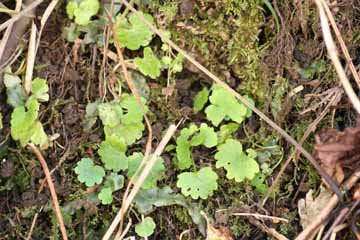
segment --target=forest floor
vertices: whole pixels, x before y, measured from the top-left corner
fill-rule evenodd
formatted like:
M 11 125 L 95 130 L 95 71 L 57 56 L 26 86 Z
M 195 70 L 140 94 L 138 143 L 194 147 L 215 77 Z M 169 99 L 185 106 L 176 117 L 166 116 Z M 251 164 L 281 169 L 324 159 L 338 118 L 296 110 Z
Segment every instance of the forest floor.
M 360 140 L 360 128 L 357 122 L 357 114 L 343 89 L 327 52 L 317 6 L 313 1 L 221 0 L 130 1 L 143 17 L 139 17 L 119 1 L 73 0 L 58 2 L 44 26 L 35 55 L 31 48 L 31 24 L 28 24 L 7 65 L 0 61 L 0 219 L 0 239 L 65 239 L 54 206 L 55 201 L 46 182 L 44 169 L 30 145 L 40 150 L 50 170 L 68 239 L 102 239 L 129 196 L 125 188 L 140 179 L 140 173 L 146 174 L 122 219 L 122 227 L 113 233 L 126 231 L 125 239 L 225 239 L 296 239 L 323 211 L 323 207 L 341 193 L 321 178 L 325 176 L 280 133 L 263 118 L 250 109 L 222 84 L 226 84 L 271 119 L 309 152 L 321 170 L 339 185 L 357 172 Z M 326 240 L 331 233 L 334 239 L 356 239 L 360 190 L 359 185 L 352 184 L 344 196 L 343 202 L 329 211 L 321 225 L 303 239 L 311 239 L 310 234 Z M 360 72 L 360 2 L 348 0 L 330 1 L 330 8 L 357 72 Z M 39 30 L 50 1 L 43 1 L 35 10 L 34 22 Z M 347 58 L 340 54 L 340 59 L 356 93 L 359 87 L 352 76 Z M 4 40 L 5 30 L 1 25 L 13 17 L 0 10 L 0 35 Z M 160 38 L 143 22 L 144 18 L 164 34 Z M 15 9 L 15 1 L 4 0 L 0 9 Z M 178 127 L 167 143 L 164 135 L 173 124 Z M 212 75 L 198 68 L 200 64 L 223 81 L 215 83 Z M 191 57 L 183 56 L 176 46 L 184 50 Z M 150 171 L 146 171 L 152 160 L 156 161 Z M 162 151 L 154 152 L 157 147 L 163 145 Z M 32 54 L 35 62 L 29 65 Z

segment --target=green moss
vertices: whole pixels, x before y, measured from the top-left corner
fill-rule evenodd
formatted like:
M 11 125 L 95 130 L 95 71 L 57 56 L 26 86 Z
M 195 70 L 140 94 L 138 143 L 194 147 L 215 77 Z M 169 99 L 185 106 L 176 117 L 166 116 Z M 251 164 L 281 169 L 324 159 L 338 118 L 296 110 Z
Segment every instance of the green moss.
M 164 5 L 156 1 L 150 7 L 153 12 L 162 12 L 167 20 L 168 28 L 176 41 L 185 44 L 184 48 L 195 52 L 199 56 L 199 60 L 207 66 L 212 71 L 224 78 L 230 71 L 233 76 L 241 81 L 241 85 L 238 90 L 242 89 L 246 92 L 257 98 L 260 102 L 264 100 L 268 89 L 267 83 L 263 75 L 260 62 L 262 51 L 259 45 L 259 34 L 263 25 L 265 20 L 262 8 L 264 2 L 257 0 L 225 0 L 220 4 L 215 0 L 209 0 L 195 6 L 194 14 L 190 16 L 183 16 L 179 14 L 175 17 L 174 14 L 177 7 L 177 1 L 165 1 Z

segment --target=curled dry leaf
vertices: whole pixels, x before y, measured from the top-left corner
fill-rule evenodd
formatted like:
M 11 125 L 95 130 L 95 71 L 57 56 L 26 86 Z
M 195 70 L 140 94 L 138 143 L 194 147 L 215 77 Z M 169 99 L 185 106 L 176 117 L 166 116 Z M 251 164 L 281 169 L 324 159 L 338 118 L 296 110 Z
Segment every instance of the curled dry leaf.
M 317 215 L 321 212 L 324 207 L 329 201 L 332 196 L 332 192 L 328 190 L 324 189 L 321 189 L 321 191 L 319 195 L 314 199 L 313 196 L 313 191 L 311 188 L 306 195 L 306 199 L 300 199 L 298 202 L 298 210 L 300 218 L 300 222 L 304 230 L 308 225 L 310 225 Z
M 347 128 L 341 132 L 334 129 L 327 129 L 323 131 L 316 135 L 315 139 L 316 141 L 314 154 L 316 158 L 321 164 L 328 174 L 336 179 L 338 183 L 342 182 L 344 178 L 344 172 L 343 168 L 349 168 L 350 170 L 354 170 L 360 166 L 360 147 L 359 149 L 360 141 L 360 119 L 358 119 L 356 127 L 352 128 Z
M 218 229 L 211 225 L 208 218 L 205 213 L 201 212 L 201 213 L 206 220 L 207 224 L 206 236 L 207 236 L 206 240 L 234 240 L 231 235 L 229 229 L 225 227 L 221 227 Z

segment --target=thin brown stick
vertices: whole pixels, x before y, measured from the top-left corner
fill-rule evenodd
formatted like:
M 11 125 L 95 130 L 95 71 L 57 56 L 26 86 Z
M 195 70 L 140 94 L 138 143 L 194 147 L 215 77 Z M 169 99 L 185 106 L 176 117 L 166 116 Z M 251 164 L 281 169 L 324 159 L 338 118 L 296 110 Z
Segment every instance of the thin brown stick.
M 360 114 L 360 101 L 353 89 L 340 62 L 335 44 L 332 37 L 327 17 L 321 0 L 315 0 L 319 13 L 323 35 L 324 40 L 327 48 L 329 57 L 331 60 L 338 75 L 339 79 L 355 110 Z
M 299 142 L 302 145 L 305 141 L 310 135 L 311 133 L 315 131 L 316 127 L 329 111 L 331 106 L 333 106 L 337 104 L 341 99 L 342 94 L 342 90 L 338 89 L 330 100 L 326 107 L 325 108 L 320 114 L 307 128 Z M 283 165 L 282 166 L 280 170 L 272 184 L 265 194 L 261 204 L 261 206 L 264 206 L 271 193 L 273 192 L 275 188 L 279 183 L 283 174 L 287 168 L 288 166 L 298 153 L 299 153 L 298 150 L 294 150 Z
M 276 221 L 282 221 L 286 223 L 290 223 L 288 222 L 290 221 L 284 218 L 271 216 L 255 213 L 233 213 L 230 215 L 235 216 L 247 216 L 254 217 L 260 219 L 268 219 Z
M 32 2 L 32 3 L 19 13 L 15 15 L 10 19 L 0 25 L 0 32 L 6 28 L 11 24 L 12 24 L 17 21 L 21 18 L 29 13 L 33 9 L 41 3 L 44 1 L 42 0 L 36 0 Z
M 127 211 L 140 188 L 146 178 L 159 157 L 165 148 L 165 147 L 170 140 L 171 138 L 174 134 L 177 128 L 178 127 L 174 125 L 170 125 L 164 136 L 148 162 L 145 166 L 141 174 L 138 178 L 136 182 L 135 181 L 134 186 L 123 204 L 124 207 L 119 211 L 108 229 L 102 239 L 103 240 L 108 240 L 120 222 L 123 218 L 126 211 Z
M 62 235 L 63 240 L 68 240 L 67 234 L 62 215 L 57 196 L 53 182 L 46 162 L 41 153 L 35 145 L 29 142 L 28 146 L 30 147 L 37 157 L 42 167 L 48 183 L 49 188 L 53 202 L 55 213 L 57 217 L 60 228 Z
M 124 209 L 126 208 L 124 204 L 126 201 L 129 192 L 133 182 L 133 178 L 137 175 L 144 165 L 146 160 L 149 156 L 151 152 L 152 136 L 153 136 L 152 132 L 152 128 L 149 120 L 145 111 L 145 108 L 143 104 L 138 90 L 129 75 L 125 62 L 120 45 L 118 39 L 115 29 L 115 27 L 112 21 L 111 15 L 107 12 L 108 17 L 109 21 L 109 27 L 113 33 L 113 37 L 116 48 L 119 61 L 121 64 L 122 70 L 126 81 L 132 93 L 135 97 L 139 106 L 144 113 L 144 117 L 148 131 L 148 137 L 145 150 L 144 157 L 141 162 L 133 177 L 130 181 L 126 189 L 123 197 L 122 206 L 120 210 L 125 212 Z M 122 228 L 123 219 L 121 219 L 120 232 Z M 125 214 L 121 214 L 122 216 Z
M 52 0 L 45 10 L 40 22 L 41 22 L 41 26 L 39 32 L 38 31 L 38 36 L 36 46 L 35 54 L 37 53 L 40 43 L 41 36 L 44 28 L 51 14 L 55 8 L 59 1 L 60 0 Z
M 26 70 L 24 84 L 24 88 L 26 95 L 29 95 L 31 91 L 31 86 L 33 75 L 33 71 L 35 62 L 36 54 L 36 47 L 37 29 L 35 23 L 32 21 L 30 37 L 29 42 L 27 58 L 26 65 Z
M 331 212 L 336 206 L 338 204 L 339 200 L 338 196 L 335 193 L 328 202 L 327 204 L 321 211 L 313 220 L 310 225 L 309 225 L 297 236 L 295 240 L 307 240 L 310 235 L 313 231 L 317 229 L 320 224 L 327 219 L 328 216 Z M 354 185 L 360 178 L 360 169 L 357 169 L 348 179 L 344 184 L 344 185 L 346 189 L 351 189 Z
M 322 5 L 326 13 L 332 27 L 334 31 L 338 41 L 340 45 L 340 47 L 345 57 L 347 64 L 349 64 L 349 66 L 350 70 L 359 89 L 360 89 L 360 79 L 358 74 L 353 63 L 350 55 L 347 48 L 345 43 L 341 35 L 340 31 L 337 26 L 336 22 L 326 2 L 327 1 L 321 0 Z
M 216 83 L 221 86 L 226 90 L 232 95 L 249 108 L 282 136 L 298 150 L 305 157 L 306 157 L 319 173 L 325 180 L 334 192 L 338 194 L 340 198 L 342 198 L 342 194 L 334 180 L 328 175 L 316 161 L 311 154 L 306 151 L 303 147 L 284 130 L 268 117 L 257 108 L 245 98 L 238 93 L 218 77 L 212 73 L 176 44 L 172 41 L 163 35 L 164 34 L 142 16 L 139 12 L 126 1 L 122 0 L 123 3 L 144 23 L 148 26 L 150 30 L 156 34 L 161 38 L 163 42 L 169 45 L 205 74 Z
M 44 206 L 41 206 L 40 210 L 35 214 L 33 219 L 32 222 L 29 232 L 26 238 L 26 240 L 30 240 L 33 238 L 31 238 L 33 231 L 35 228 L 36 222 L 40 212 L 42 211 Z

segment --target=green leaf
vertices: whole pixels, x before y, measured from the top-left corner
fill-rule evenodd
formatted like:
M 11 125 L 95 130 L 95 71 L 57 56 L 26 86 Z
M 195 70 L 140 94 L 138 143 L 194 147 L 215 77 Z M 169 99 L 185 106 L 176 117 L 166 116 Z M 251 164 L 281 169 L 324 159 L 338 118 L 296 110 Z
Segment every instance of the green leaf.
M 147 214 L 151 213 L 154 209 L 154 205 L 156 207 L 168 206 L 177 204 L 178 205 L 185 206 L 186 202 L 184 196 L 180 194 L 175 194 L 172 189 L 168 186 L 163 187 L 165 188 L 160 188 L 156 187 L 151 189 L 146 189 L 139 190 L 139 191 L 134 200 L 137 210 L 142 214 Z
M 7 71 L 4 75 L 4 83 L 7 89 L 8 88 L 13 88 L 20 85 L 21 87 L 21 80 L 18 76 L 11 73 L 11 69 L 6 69 Z
M 98 153 L 101 157 L 102 162 L 103 162 L 106 169 L 115 171 L 116 172 L 127 169 L 128 167 L 128 162 L 127 158 L 125 154 L 126 150 L 126 144 L 124 139 L 119 137 L 115 135 L 111 135 L 106 137 L 106 140 L 101 143 L 99 148 Z
M 217 160 L 216 164 L 216 168 L 224 167 L 226 169 L 227 173 L 226 177 L 229 179 L 235 179 L 236 182 L 242 182 L 246 178 L 250 180 L 254 178 L 255 174 L 259 172 L 259 168 L 258 164 L 255 159 L 256 153 L 254 150 L 250 149 L 247 150 L 248 155 L 244 153 L 240 142 L 233 139 L 228 139 L 226 142 L 218 147 L 218 151 L 215 155 L 215 159 Z
M 120 22 L 121 16 L 120 14 L 117 18 L 116 30 L 119 41 L 121 45 L 126 47 L 131 50 L 137 50 L 142 46 L 144 47 L 148 45 L 153 38 L 153 34 L 146 24 L 144 24 L 134 13 L 130 13 L 127 21 L 126 19 Z M 148 14 L 139 13 L 148 21 L 154 25 L 154 20 L 152 16 Z
M 147 237 L 153 234 L 156 226 L 152 218 L 151 217 L 147 217 L 143 219 L 143 221 L 135 226 L 135 232 L 141 237 Z
M 194 162 L 191 156 L 191 147 L 202 145 L 209 148 L 213 147 L 217 145 L 217 136 L 213 128 L 202 122 L 199 129 L 196 125 L 192 124 L 189 128 L 185 128 L 180 132 L 180 136 L 177 138 L 176 143 L 177 143 L 176 150 L 178 162 L 178 167 L 182 170 L 190 167 Z
M 163 159 L 160 156 L 146 178 L 144 182 L 141 187 L 143 189 L 149 189 L 153 188 L 157 186 L 157 181 L 159 181 L 163 176 L 164 171 L 165 173 L 165 168 Z M 143 158 L 144 157 L 142 153 L 135 152 L 130 156 L 128 158 L 129 163 L 129 167 L 127 175 L 129 179 L 133 177 L 141 162 Z M 139 177 L 134 177 L 134 182 L 136 182 L 138 178 Z M 150 159 L 152 155 L 150 155 L 148 159 Z
M 194 99 L 194 112 L 196 113 L 202 110 L 207 102 L 208 100 L 209 92 L 207 88 L 205 87 L 199 92 L 198 92 Z
M 136 140 L 140 139 L 145 128 L 143 123 L 139 122 L 141 123 L 133 123 L 128 125 L 126 124 L 121 124 L 113 128 L 110 128 L 106 126 L 105 125 L 104 129 L 106 136 L 111 135 L 115 135 L 119 137 L 124 138 L 127 145 L 130 145 L 136 142 Z
M 268 186 L 264 183 L 266 176 L 262 173 L 257 173 L 253 179 L 251 181 L 251 185 L 261 194 L 265 194 L 268 189 Z
M 80 4 L 78 4 L 76 0 L 72 1 L 71 1 L 67 4 L 66 11 L 70 19 L 73 19 L 75 16 L 75 22 L 80 25 L 84 26 L 90 23 L 90 21 L 91 17 L 97 14 L 100 8 L 100 4 L 98 0 L 81 0 Z
M 160 60 L 156 57 L 151 49 L 152 48 L 146 47 L 144 50 L 143 54 L 143 58 L 136 57 L 134 60 L 134 63 L 141 73 L 154 79 L 160 76 L 161 71 L 161 64 Z
M 114 192 L 119 190 L 123 188 L 124 184 L 124 176 L 113 172 L 108 176 L 107 176 L 105 181 L 104 183 L 104 187 L 112 188 L 110 189 Z
M 165 206 L 178 205 L 186 208 L 194 223 L 198 225 L 200 231 L 204 234 L 205 226 L 205 219 L 200 215 L 201 210 L 197 204 L 190 203 L 186 200 L 184 196 L 180 194 L 175 194 L 171 188 L 167 186 L 161 188 L 154 188 L 146 190 L 140 189 L 134 200 L 135 206 L 138 211 L 142 214 L 148 214 L 154 211 L 154 207 L 161 207 Z
M 85 131 L 89 131 L 93 126 L 96 123 L 98 114 L 98 107 L 100 104 L 100 102 L 98 101 L 94 101 L 96 102 L 88 103 L 86 107 L 86 111 L 85 118 L 82 123 L 83 126 Z
M 240 126 L 239 124 L 235 123 L 227 123 L 229 124 L 225 124 L 220 127 L 220 131 L 218 133 L 218 142 L 221 144 L 225 142 L 228 138 L 231 138 L 232 134 L 237 131 Z
M 209 167 L 204 167 L 200 171 L 196 172 L 184 172 L 178 175 L 177 187 L 181 188 L 182 195 L 188 196 L 190 195 L 194 199 L 198 199 L 199 197 L 202 199 L 206 199 L 213 194 L 213 191 L 217 190 L 218 185 L 217 184 L 218 175 Z
M 102 182 L 104 175 L 105 177 L 105 172 L 103 168 L 100 166 L 94 165 L 93 160 L 89 158 L 82 158 L 77 164 L 76 169 L 75 167 L 75 172 L 78 176 L 78 180 L 83 183 L 88 187 L 91 187 Z
M 189 128 L 185 128 L 181 130 L 180 135 L 177 139 L 176 142 L 177 146 L 176 147 L 176 154 L 178 161 L 178 166 L 181 170 L 189 168 L 190 166 L 194 164 L 194 162 L 191 156 L 191 142 L 189 139 L 191 135 L 195 133 L 198 129 L 195 125 L 191 125 Z
M 143 103 L 147 102 L 145 101 L 150 98 L 150 88 L 145 77 L 141 74 L 137 72 L 133 71 L 129 71 L 130 76 L 133 81 L 135 86 L 138 90 L 139 91 L 139 95 L 144 99 Z
M 32 82 L 31 93 L 32 93 L 31 97 L 33 97 L 39 101 L 47 101 L 49 100 L 48 89 L 49 91 L 48 86 L 46 82 L 46 80 L 39 78 L 35 78 Z
M 42 124 L 38 121 L 36 121 L 34 125 L 32 127 L 32 134 L 31 139 L 30 139 L 32 143 L 42 146 L 46 146 L 48 142 L 48 138 L 43 128 Z
M 4 76 L 4 83 L 6 87 L 7 97 L 7 103 L 13 107 L 15 108 L 19 106 L 23 106 L 25 101 L 25 95 L 23 89 L 21 85 L 21 80 L 18 76 L 14 75 L 10 73 L 5 73 Z
M 39 104 L 36 100 L 32 100 L 27 102 L 27 109 L 23 106 L 16 107 L 13 111 L 11 117 L 11 134 L 14 140 L 19 140 L 21 145 L 24 146 L 30 141 L 33 135 L 34 131 L 34 126 L 37 124 L 37 120 L 39 108 Z
M 78 5 L 75 1 L 72 1 L 68 2 L 68 3 L 66 7 L 66 11 L 68 15 L 69 18 L 72 19 L 75 17 L 75 11 L 78 7 Z
M 326 61 L 322 59 L 320 60 L 315 60 L 315 61 L 311 63 L 311 65 L 303 69 L 302 68 L 298 69 L 299 75 L 300 73 L 301 78 L 310 80 L 314 78 L 315 74 L 324 72 L 326 69 Z
M 108 187 L 104 188 L 103 187 L 98 195 L 99 200 L 100 199 L 102 204 L 105 205 L 111 204 L 113 200 L 112 189 Z
M 172 74 L 173 73 L 177 73 L 182 71 L 183 69 L 183 65 L 184 57 L 180 54 L 179 54 L 175 57 L 174 61 L 173 59 L 169 68 Z
M 236 100 L 234 96 L 233 96 L 222 87 L 214 84 L 212 91 L 210 98 L 209 98 L 211 105 L 206 108 L 205 111 L 207 118 L 211 121 L 214 126 L 218 126 L 220 122 L 222 122 L 225 118 L 229 118 L 237 123 L 241 123 L 247 115 L 247 110 L 246 106 L 240 103 Z
M 124 114 L 121 118 L 121 122 L 128 125 L 134 123 L 139 123 L 143 122 L 144 112 L 134 96 L 127 94 L 123 94 L 120 104 L 122 108 L 126 109 L 126 114 Z M 145 104 L 146 103 L 145 99 L 141 99 L 142 101 L 144 110 L 147 111 L 147 108 Z
M 119 103 L 113 102 L 109 102 L 107 103 L 103 103 L 98 105 L 97 110 L 98 110 L 99 116 L 104 126 L 113 127 L 114 127 L 119 124 L 120 124 L 120 120 L 123 114 L 123 113 L 122 109 Z
M 206 123 L 202 123 L 200 126 L 200 131 L 198 135 L 194 136 L 191 140 L 191 146 L 196 146 L 203 145 L 208 148 L 209 148 L 213 147 L 217 145 L 217 136 L 213 128 L 208 126 Z
M 15 108 L 21 106 L 23 106 L 25 101 L 25 95 L 23 89 L 21 85 L 19 85 L 12 88 L 7 88 L 7 103 L 11 106 Z

